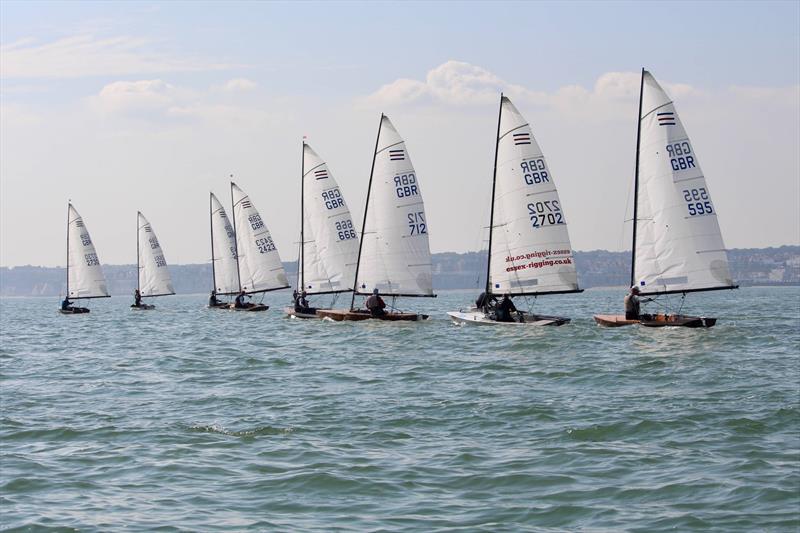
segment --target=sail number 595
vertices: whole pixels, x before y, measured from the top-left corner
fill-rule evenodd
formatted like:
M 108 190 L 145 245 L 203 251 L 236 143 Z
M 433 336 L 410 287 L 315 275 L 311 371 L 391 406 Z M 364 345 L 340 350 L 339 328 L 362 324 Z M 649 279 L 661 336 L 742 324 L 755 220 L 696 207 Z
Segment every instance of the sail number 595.
M 682 191 L 684 199 L 687 203 L 687 208 L 689 216 L 693 216 L 713 214 L 714 212 L 709 196 L 705 188 L 701 187 L 696 189 L 687 189 Z

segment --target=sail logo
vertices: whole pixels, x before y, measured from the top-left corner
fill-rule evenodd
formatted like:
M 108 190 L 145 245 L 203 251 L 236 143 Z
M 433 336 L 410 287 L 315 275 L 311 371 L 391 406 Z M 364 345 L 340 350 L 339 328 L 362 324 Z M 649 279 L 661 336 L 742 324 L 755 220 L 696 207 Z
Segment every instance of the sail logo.
M 79 219 L 75 221 L 76 226 L 79 227 L 84 227 L 84 224 L 81 219 Z
M 246 199 L 241 201 L 242 208 L 250 208 L 252 207 L 252 203 L 248 200 Z
M 390 160 L 394 161 L 405 160 L 405 156 L 404 151 L 403 149 L 396 149 L 394 150 L 389 150 L 389 154 Z
M 322 170 L 315 171 L 315 179 L 319 180 L 328 178 L 327 170 L 324 169 Z
M 514 145 L 531 145 L 531 133 L 517 133 L 513 135 Z
M 152 230 L 150 226 L 145 226 L 144 229 L 145 232 L 150 233 L 152 232 Z
M 657 114 L 657 118 L 660 126 L 664 126 L 675 125 L 675 112 L 662 112 Z

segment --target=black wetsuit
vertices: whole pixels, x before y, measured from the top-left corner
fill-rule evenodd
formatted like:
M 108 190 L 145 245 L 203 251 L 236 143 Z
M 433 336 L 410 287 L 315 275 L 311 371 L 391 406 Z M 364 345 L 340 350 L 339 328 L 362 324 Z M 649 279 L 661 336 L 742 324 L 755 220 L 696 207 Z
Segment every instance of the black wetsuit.
M 511 315 L 511 312 L 516 312 L 517 310 L 510 298 L 504 298 L 497 306 L 496 314 L 497 318 L 495 319 L 499 322 L 515 322 Z
M 370 312 L 372 317 L 379 317 L 384 315 L 387 313 L 383 309 L 387 306 L 380 296 L 376 294 L 373 294 L 367 299 L 365 304 L 367 308 Z

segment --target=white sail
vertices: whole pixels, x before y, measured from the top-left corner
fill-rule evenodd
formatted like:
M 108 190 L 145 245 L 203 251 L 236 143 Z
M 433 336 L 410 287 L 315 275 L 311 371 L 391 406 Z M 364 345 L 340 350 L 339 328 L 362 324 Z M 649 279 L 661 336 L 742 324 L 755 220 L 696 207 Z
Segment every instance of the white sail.
M 357 283 L 357 293 L 368 294 L 377 288 L 382 295 L 433 296 L 432 274 L 427 222 L 419 181 L 403 140 L 387 117 L 382 115 L 375 157 L 370 196 L 367 200 L 367 213 Z
M 304 230 L 301 269 L 301 278 L 305 284 L 300 288 L 310 294 L 327 292 L 352 290 L 358 253 L 358 241 L 356 229 L 349 210 L 337 183 L 327 165 L 309 145 L 305 144 L 303 152 L 304 184 Z
M 214 288 L 218 294 L 230 294 L 239 292 L 239 282 L 236 251 L 235 231 L 223 207 L 214 194 L 211 192 L 210 199 L 211 230 L 212 246 L 212 261 L 214 276 Z
M 138 221 L 138 240 L 139 288 L 141 296 L 157 296 L 175 294 L 171 278 L 163 252 L 156 235 L 147 219 L 139 212 L 137 217 Z
M 91 238 L 82 218 L 74 207 L 70 204 L 68 210 L 68 294 L 69 298 L 92 298 L 109 296 L 107 284 L 101 265 Z
M 700 168 L 697 156 L 671 100 L 650 73 L 643 71 L 643 84 L 639 157 L 639 173 L 636 245 L 634 271 L 634 281 L 640 286 L 642 293 L 673 292 L 732 287 L 733 283 L 717 217 L 717 211 L 711 199 L 709 188 Z
M 497 152 L 497 162 L 495 182 L 495 197 L 490 258 L 489 289 L 491 293 L 516 295 L 574 291 L 578 290 L 577 275 L 567 228 L 567 221 L 552 174 L 528 123 L 507 97 L 502 97 Z
M 235 184 L 231 183 L 236 236 L 237 250 L 239 262 L 239 274 L 241 290 L 249 293 L 266 291 L 289 287 L 288 280 L 275 245 L 269 232 L 261 217 L 248 196 Z

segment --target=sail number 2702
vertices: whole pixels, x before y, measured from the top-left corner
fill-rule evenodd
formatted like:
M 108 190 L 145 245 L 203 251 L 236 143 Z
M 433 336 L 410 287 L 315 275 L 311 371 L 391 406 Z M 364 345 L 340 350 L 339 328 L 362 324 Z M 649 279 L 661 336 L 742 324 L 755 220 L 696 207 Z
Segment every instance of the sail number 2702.
M 540 201 L 528 203 L 527 207 L 532 225 L 532 227 L 537 228 L 553 225 L 565 224 L 564 219 L 558 200 L 550 200 L 548 201 Z
M 714 213 L 710 198 L 705 188 L 701 186 L 701 188 L 682 190 L 684 199 L 687 203 L 687 208 L 689 216 L 708 215 Z

